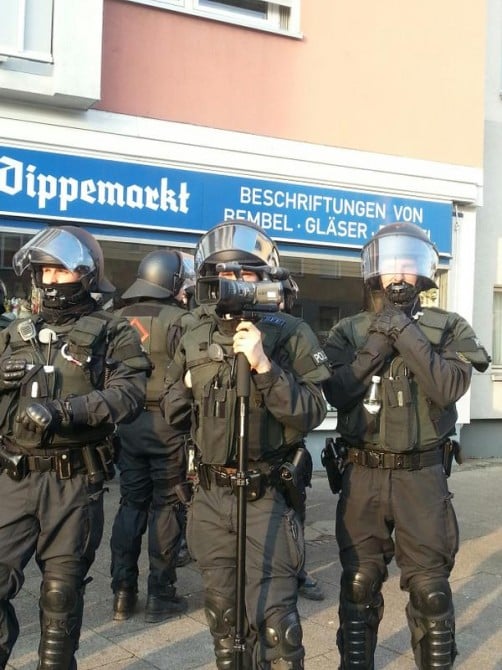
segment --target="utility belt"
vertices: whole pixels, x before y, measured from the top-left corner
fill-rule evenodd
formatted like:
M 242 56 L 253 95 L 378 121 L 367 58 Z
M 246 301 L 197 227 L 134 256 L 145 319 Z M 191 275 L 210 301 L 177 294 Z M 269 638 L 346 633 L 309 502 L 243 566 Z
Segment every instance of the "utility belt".
M 8 476 L 15 481 L 20 481 L 31 472 L 55 472 L 60 480 L 70 479 L 77 474 L 87 474 L 90 483 L 96 484 L 112 479 L 115 473 L 113 461 L 113 447 L 108 443 L 97 445 L 88 445 L 72 449 L 56 450 L 50 455 L 26 454 L 18 454 L 11 452 L 3 442 L 0 446 L 0 471 L 5 471 Z
M 427 451 L 419 451 L 407 453 L 398 453 L 374 451 L 374 450 L 350 447 L 347 449 L 346 460 L 347 462 L 370 468 L 401 470 L 417 470 L 425 467 L 429 467 L 443 463 L 443 451 L 442 447 Z
M 219 487 L 230 488 L 235 495 L 240 485 L 238 481 L 237 468 L 203 464 L 198 465 L 198 477 L 200 486 L 205 490 L 210 490 L 212 485 Z M 246 496 L 248 501 L 255 501 L 259 499 L 264 495 L 266 487 L 272 485 L 272 478 L 271 474 L 257 469 L 248 469 L 246 473 L 247 484 L 246 485 Z
M 265 493 L 266 487 L 275 487 L 284 495 L 287 504 L 295 510 L 300 516 L 304 516 L 306 495 L 305 488 L 309 486 L 312 473 L 312 460 L 308 451 L 304 446 L 302 441 L 291 447 L 290 454 L 291 458 L 278 463 L 258 462 L 252 462 L 246 473 L 246 499 L 251 502 L 259 500 Z M 197 468 L 198 481 L 203 490 L 209 490 L 213 486 L 230 488 L 235 495 L 242 484 L 239 480 L 240 476 L 236 467 L 232 467 L 206 464 L 200 463 Z

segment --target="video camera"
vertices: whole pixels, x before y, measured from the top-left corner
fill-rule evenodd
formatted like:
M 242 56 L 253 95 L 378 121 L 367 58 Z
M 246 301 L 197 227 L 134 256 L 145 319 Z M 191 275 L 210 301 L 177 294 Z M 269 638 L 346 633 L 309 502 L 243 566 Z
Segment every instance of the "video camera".
M 284 297 L 282 280 L 289 276 L 288 271 L 281 268 L 272 268 L 268 266 L 248 266 L 237 263 L 221 263 L 216 265 L 216 272 L 233 271 L 238 278 L 243 270 L 248 270 L 259 273 L 264 272 L 276 280 L 269 279 L 258 282 L 248 282 L 241 279 L 229 279 L 216 276 L 198 278 L 196 284 L 196 300 L 198 304 L 216 304 L 219 313 L 239 314 L 251 312 L 277 312 Z

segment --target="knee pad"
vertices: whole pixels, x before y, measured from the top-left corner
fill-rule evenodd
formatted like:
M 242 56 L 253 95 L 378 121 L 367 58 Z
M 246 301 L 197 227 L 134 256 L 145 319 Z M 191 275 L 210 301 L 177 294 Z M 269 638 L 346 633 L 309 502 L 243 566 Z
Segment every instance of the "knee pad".
M 217 670 L 232 670 L 234 667 L 234 649 L 235 615 L 236 615 L 234 602 L 214 592 L 206 593 L 205 606 L 205 613 L 214 644 L 216 663 Z
M 205 613 L 211 634 L 215 637 L 224 638 L 232 634 L 235 626 L 235 606 L 234 602 L 216 593 L 210 593 L 206 595 L 205 604 Z
M 383 578 L 376 568 L 368 566 L 361 570 L 346 570 L 342 573 L 339 612 L 340 624 L 337 636 L 337 645 L 339 649 L 343 668 L 372 668 L 374 664 L 374 655 L 377 642 L 378 628 L 383 615 L 384 604 L 381 589 Z
M 452 612 L 453 606 L 451 589 L 447 578 L 435 578 L 433 579 L 425 579 L 415 580 L 410 587 L 410 601 L 413 608 L 418 614 L 427 619 L 433 619 L 445 617 Z
M 304 651 L 302 642 L 303 634 L 298 612 L 295 610 L 287 612 L 281 611 L 275 613 L 267 619 L 262 626 L 262 637 L 264 644 L 266 660 L 269 660 L 289 662 L 298 661 L 304 657 Z
M 344 571 L 341 580 L 341 599 L 357 605 L 372 606 L 378 599 L 383 581 L 379 572 L 375 569 L 365 568 L 364 570 L 354 571 Z
M 60 579 L 45 578 L 41 587 L 40 605 L 41 613 L 41 634 L 39 648 L 39 670 L 51 670 L 55 668 L 72 668 L 76 667 L 74 656 L 79 641 L 83 603 L 83 586 L 75 580 L 64 581 Z
M 454 611 L 450 586 L 446 578 L 422 578 L 414 580 L 410 587 L 410 601 L 406 609 L 415 661 L 418 668 L 452 668 L 455 657 L 457 653 L 455 641 L 455 626 Z
M 75 585 L 61 580 L 50 579 L 43 581 L 41 588 L 40 607 L 44 613 L 62 616 L 73 613 L 78 605 L 80 594 Z

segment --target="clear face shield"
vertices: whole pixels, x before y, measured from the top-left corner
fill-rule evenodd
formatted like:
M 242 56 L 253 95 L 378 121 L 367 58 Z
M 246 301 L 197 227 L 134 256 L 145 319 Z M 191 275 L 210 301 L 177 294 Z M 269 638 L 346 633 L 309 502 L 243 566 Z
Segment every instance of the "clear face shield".
M 398 234 L 376 237 L 368 243 L 362 252 L 362 272 L 365 283 L 371 280 L 384 277 L 390 280 L 394 277 L 396 282 L 406 281 L 405 277 L 423 278 L 430 287 L 435 285 L 434 281 L 438 264 L 438 254 L 432 243 L 409 235 Z
M 279 256 L 275 243 L 258 228 L 252 225 L 247 225 L 243 222 L 229 221 L 214 228 L 202 237 L 197 247 L 195 255 L 195 266 L 199 273 L 206 274 L 205 261 L 213 257 L 217 258 L 218 263 L 242 262 L 243 264 L 251 262 L 256 264 L 261 261 L 264 266 L 279 267 Z
M 25 244 L 13 257 L 13 269 L 19 277 L 32 263 L 52 265 L 51 264 L 61 265 L 71 272 L 79 271 L 82 278 L 96 270 L 95 263 L 88 249 L 74 236 L 66 230 L 54 227 L 41 231 Z

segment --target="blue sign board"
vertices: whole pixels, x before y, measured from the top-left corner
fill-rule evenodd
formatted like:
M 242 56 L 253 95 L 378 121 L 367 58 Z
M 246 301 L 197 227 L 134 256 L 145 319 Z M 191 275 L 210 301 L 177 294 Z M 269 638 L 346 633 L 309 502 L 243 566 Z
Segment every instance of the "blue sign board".
M 404 198 L 295 183 L 176 169 L 166 167 L 0 146 L 0 214 L 50 220 L 66 220 L 110 227 L 134 228 L 158 232 L 165 231 L 200 234 L 224 219 L 241 218 L 254 221 L 279 242 L 322 249 L 329 247 L 348 252 L 359 249 L 384 224 L 398 221 L 415 223 L 428 232 L 442 256 L 452 256 L 452 203 Z

